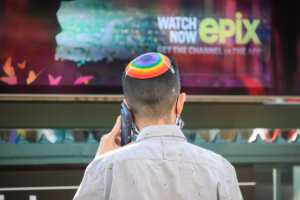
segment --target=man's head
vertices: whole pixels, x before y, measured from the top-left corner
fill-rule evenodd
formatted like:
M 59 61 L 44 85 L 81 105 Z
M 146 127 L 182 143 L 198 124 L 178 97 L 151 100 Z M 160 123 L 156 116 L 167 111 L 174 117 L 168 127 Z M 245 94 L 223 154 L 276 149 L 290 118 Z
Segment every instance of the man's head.
M 134 118 L 155 122 L 155 121 L 164 120 L 167 122 L 171 121 L 173 117 L 170 116 L 173 114 L 175 115 L 180 114 L 182 107 L 177 111 L 176 105 L 180 92 L 180 85 L 179 72 L 175 60 L 171 60 L 171 64 L 165 72 L 157 76 L 150 78 L 142 78 L 144 79 L 130 77 L 125 71 L 122 79 L 122 83 L 124 96 L 128 105 L 133 112 Z M 146 60 L 148 59 L 147 54 L 144 54 L 138 58 Z M 185 99 L 185 94 L 183 99 L 182 106 Z M 180 101 L 182 101 L 182 97 L 180 97 Z

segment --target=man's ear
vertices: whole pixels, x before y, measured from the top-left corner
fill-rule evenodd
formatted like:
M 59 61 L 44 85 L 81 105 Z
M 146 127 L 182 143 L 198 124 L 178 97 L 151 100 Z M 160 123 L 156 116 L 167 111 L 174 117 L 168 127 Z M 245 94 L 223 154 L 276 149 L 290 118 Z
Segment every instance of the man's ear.
M 183 109 L 184 104 L 186 100 L 186 94 L 184 93 L 180 93 L 182 94 L 179 94 L 177 102 L 177 110 L 176 108 L 177 112 L 176 115 L 180 115 Z
M 123 101 L 129 109 L 130 111 L 130 108 L 126 99 L 124 97 Z

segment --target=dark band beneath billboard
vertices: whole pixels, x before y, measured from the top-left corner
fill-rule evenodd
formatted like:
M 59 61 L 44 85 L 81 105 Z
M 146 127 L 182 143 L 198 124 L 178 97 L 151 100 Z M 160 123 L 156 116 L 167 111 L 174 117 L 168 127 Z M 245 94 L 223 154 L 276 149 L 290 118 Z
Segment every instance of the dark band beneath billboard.
M 225 88 L 229 90 L 235 88 L 244 88 L 248 94 L 251 89 L 260 89 L 254 91 L 258 94 L 265 94 L 265 90 L 272 87 L 273 81 L 273 75 L 271 57 L 271 19 L 269 5 L 266 1 L 260 1 L 256 3 L 245 1 L 209 1 L 200 2 L 180 1 L 170 4 L 165 1 L 121 1 L 75 0 L 61 3 L 56 15 L 61 31 L 49 36 L 55 41 L 55 60 L 48 62 L 49 58 L 45 60 L 44 67 L 30 67 L 31 63 L 21 56 L 8 55 L 3 62 L 3 74 L 0 85 L 36 85 L 65 86 L 83 85 L 88 86 L 121 86 L 121 76 L 127 63 L 132 59 L 145 52 L 159 52 L 176 59 L 181 73 L 181 83 L 184 88 Z M 21 60 L 13 60 L 21 57 Z

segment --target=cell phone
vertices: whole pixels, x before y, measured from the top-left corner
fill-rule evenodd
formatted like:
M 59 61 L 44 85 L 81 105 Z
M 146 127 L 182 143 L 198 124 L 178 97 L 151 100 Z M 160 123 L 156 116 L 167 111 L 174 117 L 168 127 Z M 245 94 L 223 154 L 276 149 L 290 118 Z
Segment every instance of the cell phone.
M 123 102 L 122 101 L 121 108 L 121 146 L 123 146 L 131 142 L 131 138 L 132 122 L 132 118 L 131 113 L 129 109 L 125 103 Z

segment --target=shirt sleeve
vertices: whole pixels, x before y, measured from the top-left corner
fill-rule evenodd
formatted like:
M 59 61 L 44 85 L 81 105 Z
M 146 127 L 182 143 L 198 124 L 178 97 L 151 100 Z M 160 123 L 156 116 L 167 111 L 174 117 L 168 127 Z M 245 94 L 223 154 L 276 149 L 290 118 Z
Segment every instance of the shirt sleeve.
M 243 200 L 243 199 L 239 186 L 237 178 L 235 169 L 226 159 L 222 158 L 222 163 L 223 163 L 222 167 L 220 171 L 220 181 L 218 187 L 218 200 Z
M 104 195 L 105 197 L 105 188 L 103 187 L 103 183 L 101 183 L 101 178 L 106 175 L 104 175 L 103 170 L 102 171 L 100 167 L 97 167 L 97 165 L 94 159 L 89 165 L 86 169 L 83 179 L 73 199 L 74 200 L 105 200 Z

